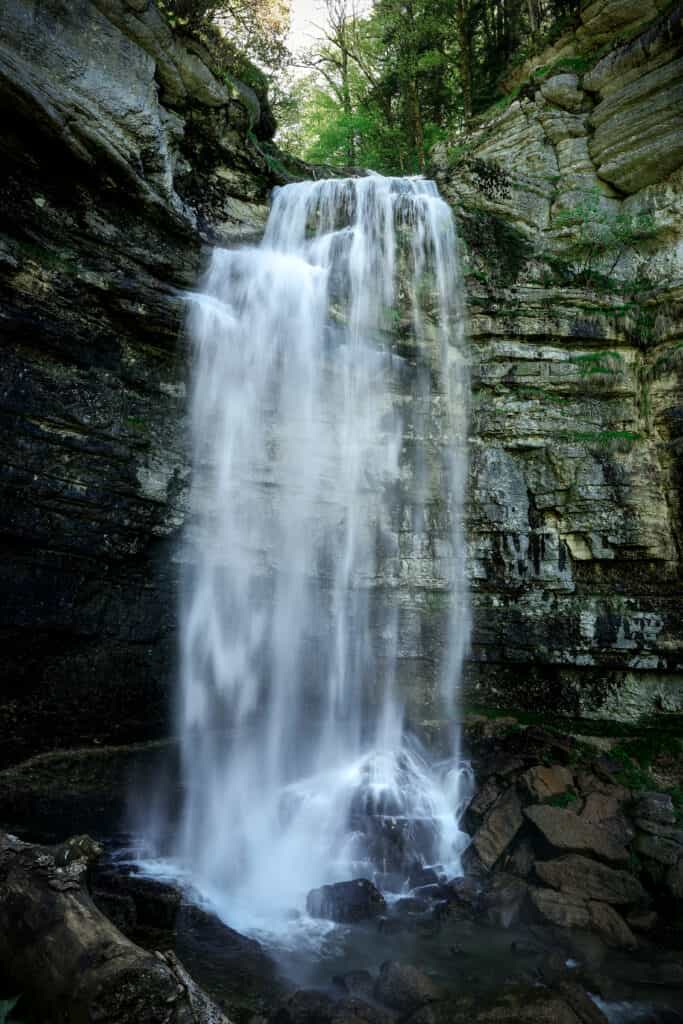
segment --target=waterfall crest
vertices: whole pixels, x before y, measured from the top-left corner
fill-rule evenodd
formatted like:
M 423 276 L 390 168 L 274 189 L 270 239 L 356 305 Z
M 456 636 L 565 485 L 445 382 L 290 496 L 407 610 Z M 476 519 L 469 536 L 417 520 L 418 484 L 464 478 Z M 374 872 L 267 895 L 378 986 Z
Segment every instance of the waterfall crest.
M 200 294 L 193 297 L 189 327 L 194 346 L 192 433 L 194 467 L 193 518 L 186 537 L 179 714 L 186 797 L 176 852 L 201 886 L 229 907 L 232 923 L 269 922 L 304 904 L 307 890 L 322 883 L 363 875 L 398 888 L 415 860 L 444 863 L 456 874 L 466 839 L 456 825 L 464 778 L 457 747 L 435 765 L 403 725 L 410 671 L 402 662 L 406 623 L 417 635 L 428 596 L 441 595 L 446 611 L 433 717 L 452 719 L 470 625 L 463 566 L 462 506 L 466 463 L 467 380 L 464 355 L 464 315 L 455 231 L 450 211 L 429 180 L 371 177 L 292 184 L 276 190 L 263 243 L 259 247 L 215 251 Z

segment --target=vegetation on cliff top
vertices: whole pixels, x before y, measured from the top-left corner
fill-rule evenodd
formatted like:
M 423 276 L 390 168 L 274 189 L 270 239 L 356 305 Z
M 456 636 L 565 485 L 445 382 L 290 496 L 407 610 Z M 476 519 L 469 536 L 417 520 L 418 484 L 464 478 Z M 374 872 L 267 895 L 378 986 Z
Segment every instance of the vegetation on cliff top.
M 175 28 L 216 41 L 216 28 L 225 41 L 226 68 L 234 73 L 241 53 L 268 73 L 280 128 L 280 142 L 291 154 L 314 162 L 345 166 L 366 166 L 379 172 L 406 174 L 424 170 L 428 152 L 435 142 L 465 125 L 500 96 L 499 82 L 511 66 L 577 21 L 579 5 L 577 0 L 319 0 L 319 38 L 306 52 L 288 53 L 285 43 L 289 20 L 289 0 L 156 0 Z

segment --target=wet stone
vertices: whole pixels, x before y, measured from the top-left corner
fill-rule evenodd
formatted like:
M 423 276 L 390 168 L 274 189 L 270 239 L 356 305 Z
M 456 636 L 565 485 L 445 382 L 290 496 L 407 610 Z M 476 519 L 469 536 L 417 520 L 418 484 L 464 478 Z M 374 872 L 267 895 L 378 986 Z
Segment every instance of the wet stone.
M 517 833 L 523 822 L 521 802 L 514 788 L 510 786 L 488 812 L 482 825 L 473 838 L 472 843 L 482 862 L 486 867 L 491 868 L 512 841 Z
M 310 891 L 307 897 L 306 905 L 307 911 L 312 917 L 326 919 L 342 923 L 352 923 L 372 918 L 384 913 L 386 906 L 384 898 L 377 888 L 369 880 L 360 878 L 350 881 L 331 884 Z
M 365 1000 L 373 998 L 374 979 L 370 972 L 366 970 L 355 970 L 336 976 L 332 979 L 334 987 L 348 996 L 355 996 Z
M 626 863 L 629 858 L 628 852 L 622 844 L 616 841 L 607 830 L 599 826 L 586 822 L 571 811 L 546 805 L 535 805 L 525 809 L 524 813 L 550 844 L 559 850 L 591 854 L 605 860 L 617 863 Z
M 543 882 L 566 893 L 582 898 L 590 898 L 617 905 L 637 904 L 647 902 L 647 894 L 637 879 L 630 872 L 611 868 L 599 862 L 581 855 L 569 855 L 549 861 L 536 861 L 535 872 Z
M 409 1012 L 430 1001 L 437 999 L 440 993 L 438 987 L 429 976 L 412 965 L 399 963 L 395 961 L 386 961 L 381 966 L 379 976 L 375 985 L 374 994 L 378 1001 L 391 1008 L 404 1013 Z
M 632 812 L 635 819 L 641 818 L 666 825 L 674 825 L 676 820 L 675 812 L 671 796 L 667 794 L 654 792 L 641 793 L 633 803 Z

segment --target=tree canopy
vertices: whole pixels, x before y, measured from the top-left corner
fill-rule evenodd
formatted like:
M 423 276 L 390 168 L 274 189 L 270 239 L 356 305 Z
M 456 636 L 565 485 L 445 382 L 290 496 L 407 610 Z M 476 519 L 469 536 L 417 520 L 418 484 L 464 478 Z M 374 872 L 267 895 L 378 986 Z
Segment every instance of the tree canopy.
M 513 66 L 572 26 L 578 18 L 579 0 L 319 0 L 319 36 L 307 51 L 292 55 L 286 48 L 290 0 L 156 0 L 172 22 L 192 32 L 220 34 L 234 67 L 241 54 L 268 74 L 283 147 L 306 160 L 342 166 L 362 166 L 386 173 L 408 174 L 423 171 L 432 144 L 455 130 L 467 128 L 474 117 L 498 99 L 501 78 Z

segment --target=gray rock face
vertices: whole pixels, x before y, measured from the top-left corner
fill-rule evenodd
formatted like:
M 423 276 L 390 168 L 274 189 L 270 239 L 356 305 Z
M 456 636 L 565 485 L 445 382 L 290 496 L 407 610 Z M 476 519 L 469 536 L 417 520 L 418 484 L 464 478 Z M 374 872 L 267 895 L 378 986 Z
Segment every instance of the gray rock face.
M 536 874 L 547 884 L 567 894 L 600 901 L 615 905 L 638 904 L 647 900 L 645 891 L 636 878 L 627 871 L 616 870 L 589 858 L 578 855 L 569 855 L 554 860 L 534 863 Z
M 683 712 L 683 641 L 677 595 L 681 590 L 681 446 L 683 364 L 677 353 L 683 327 L 680 286 L 683 281 L 683 104 L 679 98 L 681 12 L 658 16 L 661 5 L 601 0 L 582 9 L 583 29 L 562 55 L 588 52 L 596 37 L 612 38 L 628 24 L 632 40 L 609 51 L 585 74 L 559 72 L 527 89 L 504 112 L 484 122 L 469 135 L 434 150 L 434 172 L 442 193 L 453 203 L 469 258 L 468 292 L 472 343 L 472 445 L 469 512 L 469 571 L 474 609 L 474 633 L 468 680 L 473 703 L 635 722 L 666 720 Z M 629 238 L 587 265 L 585 244 L 591 232 L 611 231 L 621 224 Z
M 521 802 L 513 786 L 512 787 L 505 791 L 488 812 L 482 825 L 473 837 L 473 844 L 483 864 L 490 869 L 514 838 L 523 821 Z
M 253 113 L 174 37 L 154 4 L 106 0 L 68 4 L 52 0 L 9 0 L 0 10 L 0 101 L 3 107 L 3 158 L 0 170 L 0 303 L 2 307 L 3 361 L 0 406 L 4 424 L 0 476 L 0 605 L 2 609 L 4 684 L 0 715 L 7 761 L 47 747 L 150 738 L 168 731 L 169 683 L 174 671 L 177 567 L 171 556 L 185 515 L 188 466 L 185 444 L 185 346 L 179 342 L 185 312 L 181 293 L 194 286 L 202 264 L 202 238 L 233 238 L 259 230 L 272 177 L 261 154 L 246 136 Z M 202 97 L 197 75 L 213 93 Z M 202 153 L 196 173 L 189 163 Z
M 356 879 L 351 881 L 326 885 L 309 892 L 306 903 L 307 912 L 313 917 L 326 919 L 338 922 L 355 922 L 369 919 L 383 912 L 385 905 L 384 898 L 374 885 L 366 879 Z
M 535 805 L 525 809 L 524 814 L 542 834 L 549 843 L 557 849 L 589 854 L 609 862 L 624 863 L 628 861 L 628 852 L 625 847 L 614 840 L 610 833 L 600 827 L 586 822 L 571 811 L 546 805 Z

